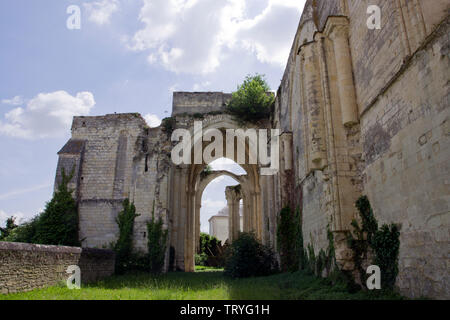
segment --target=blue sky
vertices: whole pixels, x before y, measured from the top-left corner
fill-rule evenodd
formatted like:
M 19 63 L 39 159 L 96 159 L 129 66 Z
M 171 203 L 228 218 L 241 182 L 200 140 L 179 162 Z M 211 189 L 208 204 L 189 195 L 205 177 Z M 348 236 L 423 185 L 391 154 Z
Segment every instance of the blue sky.
M 57 161 L 57 152 L 70 137 L 71 118 L 76 115 L 100 115 L 117 112 L 140 112 L 151 126 L 156 126 L 162 118 L 171 115 L 172 91 L 233 91 L 247 74 L 263 73 L 273 90 L 278 88 L 304 4 L 303 0 L 60 0 L 1 0 L 0 5 L 0 155 L 0 225 L 13 214 L 23 221 L 37 214 L 51 197 Z M 205 191 L 202 209 L 202 230 L 207 231 L 207 218 L 225 206 L 224 187 L 237 183 L 230 178 L 224 177 L 213 182 Z M 80 7 L 81 29 L 69 30 L 66 23 L 70 15 L 66 11 L 71 4 Z

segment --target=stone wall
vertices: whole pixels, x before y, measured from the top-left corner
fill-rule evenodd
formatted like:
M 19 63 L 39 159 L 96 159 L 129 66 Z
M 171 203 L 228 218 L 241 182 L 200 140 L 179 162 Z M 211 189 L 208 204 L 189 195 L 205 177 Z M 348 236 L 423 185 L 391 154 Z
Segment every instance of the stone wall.
M 83 247 L 95 247 L 99 248 L 108 247 L 117 240 L 118 232 L 116 217 L 122 209 L 122 201 L 127 198 L 135 204 L 137 212 L 140 216 L 136 218 L 134 234 L 134 247 L 139 251 L 147 251 L 146 224 L 151 218 L 154 207 L 155 217 L 162 217 L 167 227 L 168 189 L 169 168 L 168 159 L 168 143 L 169 137 L 159 128 L 149 128 L 143 118 L 138 114 L 115 114 L 92 117 L 75 117 L 72 126 L 72 137 L 59 153 L 58 169 L 55 186 L 60 182 L 60 168 L 65 168 L 67 173 L 74 165 L 76 169 L 75 174 L 69 186 L 74 189 L 79 207 L 80 231 L 80 237 Z
M 333 230 L 338 243 L 337 258 L 347 270 L 352 266 L 343 236 L 351 228 L 350 221 L 358 216 L 353 202 L 361 195 L 367 194 L 379 223 L 397 223 L 401 225 L 400 271 L 397 284 L 403 294 L 413 297 L 425 296 L 443 298 L 450 297 L 448 267 L 449 263 L 448 254 L 450 222 L 449 199 L 449 105 L 449 23 L 450 1 L 431 1 L 375 0 L 369 3 L 381 7 L 381 30 L 371 30 L 366 27 L 368 1 L 332 0 L 311 0 L 306 3 L 277 96 L 273 125 L 283 132 L 292 132 L 292 145 L 294 176 L 293 200 L 291 205 L 303 209 L 303 229 L 305 245 L 311 243 L 316 251 L 327 248 L 326 228 Z M 285 191 L 282 172 L 276 178 L 275 187 Z M 284 204 L 274 191 L 270 196 L 278 209 Z
M 203 114 L 211 112 L 218 112 L 223 111 L 226 104 L 231 98 L 231 94 L 227 94 L 220 92 L 174 92 L 173 97 L 173 105 L 172 114 L 173 116 L 187 114 L 192 114 L 199 113 Z
M 349 261 L 349 250 L 345 246 L 345 233 L 352 229 L 350 223 L 358 215 L 354 203 L 362 195 L 368 195 L 379 223 L 401 223 L 400 272 L 397 283 L 403 294 L 410 296 L 449 297 L 448 258 L 449 234 L 449 91 L 449 22 L 450 2 L 446 0 L 374 0 L 369 4 L 381 7 L 381 29 L 369 30 L 366 26 L 368 1 L 347 0 L 308 0 L 302 15 L 277 95 L 270 127 L 280 129 L 280 170 L 276 175 L 260 177 L 258 167 L 245 167 L 253 184 L 248 189 L 254 228 L 263 242 L 276 246 L 277 215 L 284 205 L 302 209 L 304 245 L 312 244 L 316 253 L 327 246 L 327 228 L 335 233 L 338 262 L 347 269 L 353 265 Z M 107 246 L 118 237 L 115 219 L 125 198 L 129 198 L 136 206 L 139 217 L 135 220 L 134 247 L 141 251 L 146 251 L 146 223 L 153 214 L 162 218 L 169 231 L 170 246 L 175 250 L 174 268 L 193 272 L 193 249 L 195 245 L 195 213 L 202 205 L 196 201 L 199 174 L 204 164 L 175 166 L 170 159 L 172 145 L 169 134 L 162 128 L 149 128 L 139 114 L 116 114 L 99 117 L 74 117 L 71 139 L 59 153 L 58 169 L 75 167 L 75 175 L 71 183 L 76 192 L 80 216 L 80 233 L 84 246 L 93 247 Z M 174 92 L 172 115 L 176 128 L 186 128 L 193 132 L 193 121 L 202 118 L 204 128 L 229 129 L 243 126 L 229 116 L 220 114 L 231 95 L 220 92 Z
M 107 250 L 71 247 L 28 244 L 20 243 L 0 242 L 0 292 L 4 294 L 17 292 L 28 291 L 39 288 L 56 285 L 59 281 L 66 281 L 70 275 L 66 273 L 67 267 L 71 265 L 78 265 L 81 270 L 81 285 L 90 282 L 96 281 L 114 274 L 115 258 L 114 252 Z

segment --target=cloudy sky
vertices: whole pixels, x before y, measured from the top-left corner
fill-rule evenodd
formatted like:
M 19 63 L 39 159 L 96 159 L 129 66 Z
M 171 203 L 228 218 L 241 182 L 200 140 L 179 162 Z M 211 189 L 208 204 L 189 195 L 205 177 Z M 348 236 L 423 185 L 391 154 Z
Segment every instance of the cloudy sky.
M 0 225 L 13 214 L 23 221 L 37 214 L 51 197 L 57 161 L 57 152 L 70 137 L 70 127 L 73 115 L 101 115 L 109 113 L 140 112 L 151 126 L 157 126 L 163 118 L 171 115 L 172 91 L 233 91 L 247 74 L 263 73 L 273 90 L 278 88 L 305 0 L 39 0 L 1 0 L 0 8 Z M 207 219 L 225 205 L 224 186 L 237 184 L 233 179 L 224 177 L 212 182 L 205 190 L 202 209 L 202 229 L 208 232 Z M 80 10 L 80 29 L 68 29 L 77 22 L 70 6 L 77 6 Z M 228 164 L 218 161 L 217 169 Z

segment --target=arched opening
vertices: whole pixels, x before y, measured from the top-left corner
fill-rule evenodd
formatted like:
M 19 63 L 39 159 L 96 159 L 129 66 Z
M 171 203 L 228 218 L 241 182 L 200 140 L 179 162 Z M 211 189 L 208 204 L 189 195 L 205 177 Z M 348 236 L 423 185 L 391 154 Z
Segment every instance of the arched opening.
M 221 170 L 220 166 L 232 165 L 237 159 L 237 143 L 235 143 L 235 152 L 229 157 L 227 146 L 228 141 L 223 138 L 224 153 L 206 164 L 202 158 L 200 162 L 194 160 L 195 150 L 208 147 L 209 143 L 195 138 L 194 127 L 191 127 L 192 145 L 191 164 L 182 164 L 173 167 L 172 184 L 173 204 L 171 208 L 173 213 L 172 224 L 171 242 L 175 250 L 175 267 L 188 272 L 192 272 L 196 269 L 194 257 L 200 232 L 200 212 L 202 205 L 202 194 L 209 183 L 220 176 L 227 176 L 237 181 L 234 185 L 240 185 L 235 189 L 226 188 L 227 205 L 231 212 L 229 226 L 232 231 L 231 240 L 239 234 L 239 205 L 241 198 L 243 203 L 242 209 L 243 213 L 243 231 L 253 231 L 258 238 L 262 239 L 263 229 L 263 224 L 260 181 L 260 169 L 257 163 L 251 164 L 249 160 L 255 149 L 255 145 L 248 139 L 242 138 L 244 134 L 237 132 L 241 140 L 245 142 L 243 150 L 245 154 L 245 162 L 239 165 L 242 175 L 235 174 L 229 171 Z M 203 132 L 209 129 L 217 129 L 224 133 L 229 129 L 240 129 L 241 125 L 227 115 L 220 115 L 211 117 L 203 121 Z M 213 170 L 205 175 L 205 168 L 211 164 L 219 170 Z M 222 159 L 227 157 L 229 160 Z
M 200 254 L 200 233 L 203 232 L 215 237 L 224 245 L 226 242 L 230 243 L 230 231 L 232 228 L 230 225 L 230 210 L 226 192 L 227 188 L 239 186 L 246 174 L 244 169 L 233 161 L 225 158 L 220 158 L 209 164 L 206 171 L 201 174 L 197 197 L 196 198 L 200 203 L 200 209 L 196 213 L 196 227 L 195 234 L 196 248 L 195 252 Z M 239 223 L 237 227 L 237 232 L 243 231 L 243 200 L 241 199 L 238 204 Z

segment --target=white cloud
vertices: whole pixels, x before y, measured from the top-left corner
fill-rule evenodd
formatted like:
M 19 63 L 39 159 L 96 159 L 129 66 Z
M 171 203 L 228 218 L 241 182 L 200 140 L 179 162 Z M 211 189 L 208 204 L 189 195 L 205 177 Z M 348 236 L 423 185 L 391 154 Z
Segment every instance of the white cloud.
M 27 103 L 26 107 L 19 107 L 12 110 L 4 115 L 5 121 L 0 121 L 0 134 L 27 139 L 36 139 L 62 136 L 68 133 L 74 116 L 88 115 L 95 102 L 93 94 L 89 92 L 80 92 L 73 96 L 64 91 L 58 91 L 51 93 L 41 93 Z
M 4 104 L 16 106 L 20 105 L 24 103 L 23 98 L 20 96 L 16 96 L 10 99 L 3 99 L 1 102 Z
M 292 44 L 294 34 L 290 32 L 295 32 L 299 21 L 301 10 L 303 9 L 305 1 L 300 1 L 272 0 L 264 11 L 253 19 L 243 22 L 239 31 L 237 32 L 236 37 L 246 49 L 253 50 L 256 54 L 257 58 L 260 62 L 279 65 L 281 67 L 285 67 Z
M 201 83 L 195 83 L 193 87 L 193 91 L 200 91 L 204 90 L 210 86 L 212 84 L 208 81 L 205 81 Z
M 177 84 L 175 84 L 170 87 L 169 88 L 169 92 L 172 93 L 178 90 L 179 85 Z
M 149 126 L 153 128 L 154 127 L 158 127 L 161 123 L 161 119 L 156 115 L 152 114 L 148 114 L 144 116 L 144 118 Z
M 111 18 L 112 14 L 118 10 L 119 4 L 118 0 L 103 0 L 94 2 L 84 3 L 83 5 L 87 11 L 89 21 L 90 21 L 99 25 L 103 25 L 109 23 Z
M 45 183 L 37 185 L 34 186 L 21 189 L 19 189 L 0 194 L 0 200 L 3 200 L 12 197 L 25 194 L 43 189 L 52 187 L 53 185 L 53 183 Z
M 148 52 L 148 61 L 152 64 L 160 64 L 168 70 L 178 73 L 205 74 L 215 71 L 222 61 L 242 48 L 255 52 L 257 59 L 262 62 L 284 66 L 300 16 L 305 1 L 283 0 L 271 0 L 263 4 L 266 8 L 253 17 L 249 13 L 246 7 L 254 7 L 254 0 L 229 0 L 225 1 L 209 0 L 143 0 L 144 4 L 140 11 L 139 20 L 143 23 L 144 27 L 136 32 L 127 45 L 131 50 Z
M 209 198 L 207 198 L 202 201 L 202 208 L 207 209 L 221 209 L 226 206 L 226 203 L 223 201 L 217 200 L 213 200 Z

